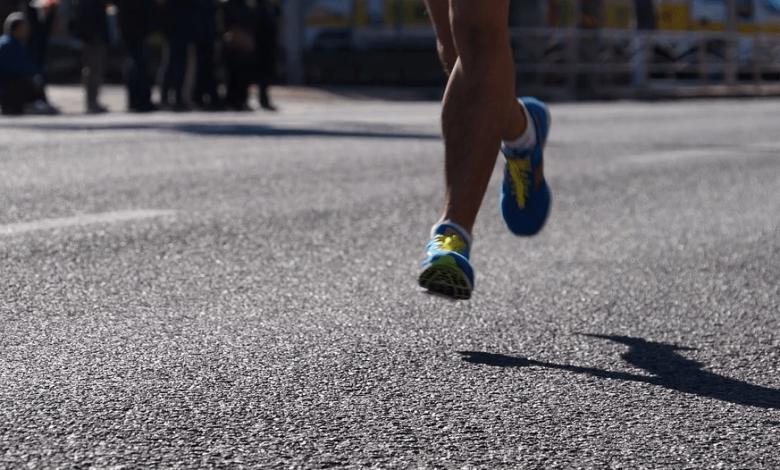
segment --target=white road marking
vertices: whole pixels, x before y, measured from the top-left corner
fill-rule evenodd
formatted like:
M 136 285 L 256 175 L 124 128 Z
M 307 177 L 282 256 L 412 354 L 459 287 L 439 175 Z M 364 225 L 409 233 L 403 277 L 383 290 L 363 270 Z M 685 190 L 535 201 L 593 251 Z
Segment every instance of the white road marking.
M 635 167 L 641 167 L 662 164 L 674 165 L 679 163 L 694 162 L 702 162 L 745 161 L 755 158 L 766 158 L 772 150 L 771 144 L 753 144 L 739 148 L 725 148 L 721 149 L 703 148 L 684 149 L 626 155 L 609 161 L 609 166 L 614 170 Z
M 10 224 L 4 225 L 0 225 L 0 235 L 11 235 L 35 231 L 56 229 L 65 227 L 78 226 L 100 223 L 111 223 L 172 215 L 176 211 L 162 210 L 136 210 L 132 211 L 122 211 L 93 214 L 86 214 L 65 218 L 56 218 Z

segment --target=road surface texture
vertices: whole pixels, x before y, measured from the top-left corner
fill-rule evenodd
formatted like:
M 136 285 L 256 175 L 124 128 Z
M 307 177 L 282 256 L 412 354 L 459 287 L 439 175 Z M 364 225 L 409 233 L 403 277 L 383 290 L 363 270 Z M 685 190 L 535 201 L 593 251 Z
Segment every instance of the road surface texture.
M 529 239 L 514 238 L 505 228 L 497 206 L 502 170 L 499 162 L 474 233 L 475 292 L 471 301 L 454 302 L 422 293 L 415 283 L 431 224 L 438 218 L 444 190 L 438 103 L 279 94 L 280 113 L 192 113 L 124 114 L 119 103 L 108 116 L 83 116 L 77 106 L 65 116 L 0 118 L 0 468 L 293 468 L 603 468 L 780 468 L 780 99 L 632 103 L 554 104 L 546 171 L 555 198 L 550 220 L 542 235 Z

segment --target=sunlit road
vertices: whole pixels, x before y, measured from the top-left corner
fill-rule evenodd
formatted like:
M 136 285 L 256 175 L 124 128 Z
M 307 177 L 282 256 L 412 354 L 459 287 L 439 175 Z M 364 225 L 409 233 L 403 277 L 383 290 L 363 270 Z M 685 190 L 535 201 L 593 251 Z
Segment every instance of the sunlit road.
M 180 114 L 32 117 L 0 122 L 0 468 L 703 468 L 779 468 L 780 458 L 780 100 L 555 104 L 546 168 L 555 203 L 547 228 L 534 239 L 516 239 L 505 230 L 498 208 L 499 164 L 477 225 L 472 255 L 477 284 L 471 301 L 456 303 L 420 293 L 415 280 L 431 224 L 437 219 L 444 189 L 437 103 L 280 99 L 280 114 Z

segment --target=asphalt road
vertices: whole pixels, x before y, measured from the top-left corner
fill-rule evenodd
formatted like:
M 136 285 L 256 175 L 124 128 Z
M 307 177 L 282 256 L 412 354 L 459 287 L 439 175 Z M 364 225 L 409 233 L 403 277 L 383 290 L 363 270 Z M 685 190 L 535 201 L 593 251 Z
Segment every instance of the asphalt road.
M 504 227 L 498 209 L 499 165 L 476 227 L 472 256 L 477 285 L 471 301 L 457 303 L 420 293 L 415 281 L 431 224 L 437 219 L 442 200 L 443 174 L 437 102 L 280 98 L 280 113 L 70 116 L 0 119 L 0 468 L 780 468 L 780 99 L 555 105 L 546 167 L 555 202 L 546 231 L 532 239 L 515 239 Z

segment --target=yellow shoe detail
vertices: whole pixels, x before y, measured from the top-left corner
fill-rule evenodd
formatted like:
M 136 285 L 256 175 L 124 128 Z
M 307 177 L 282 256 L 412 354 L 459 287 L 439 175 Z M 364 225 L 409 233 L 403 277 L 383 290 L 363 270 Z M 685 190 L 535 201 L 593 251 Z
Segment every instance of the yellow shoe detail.
M 434 237 L 436 250 L 459 252 L 459 253 L 465 250 L 466 246 L 465 242 L 457 235 L 437 235 Z
M 506 163 L 512 182 L 512 191 L 519 208 L 524 209 L 529 195 L 530 175 L 533 170 L 531 163 L 531 156 L 517 159 L 511 158 L 507 158 Z M 540 175 L 535 175 L 538 179 Z

